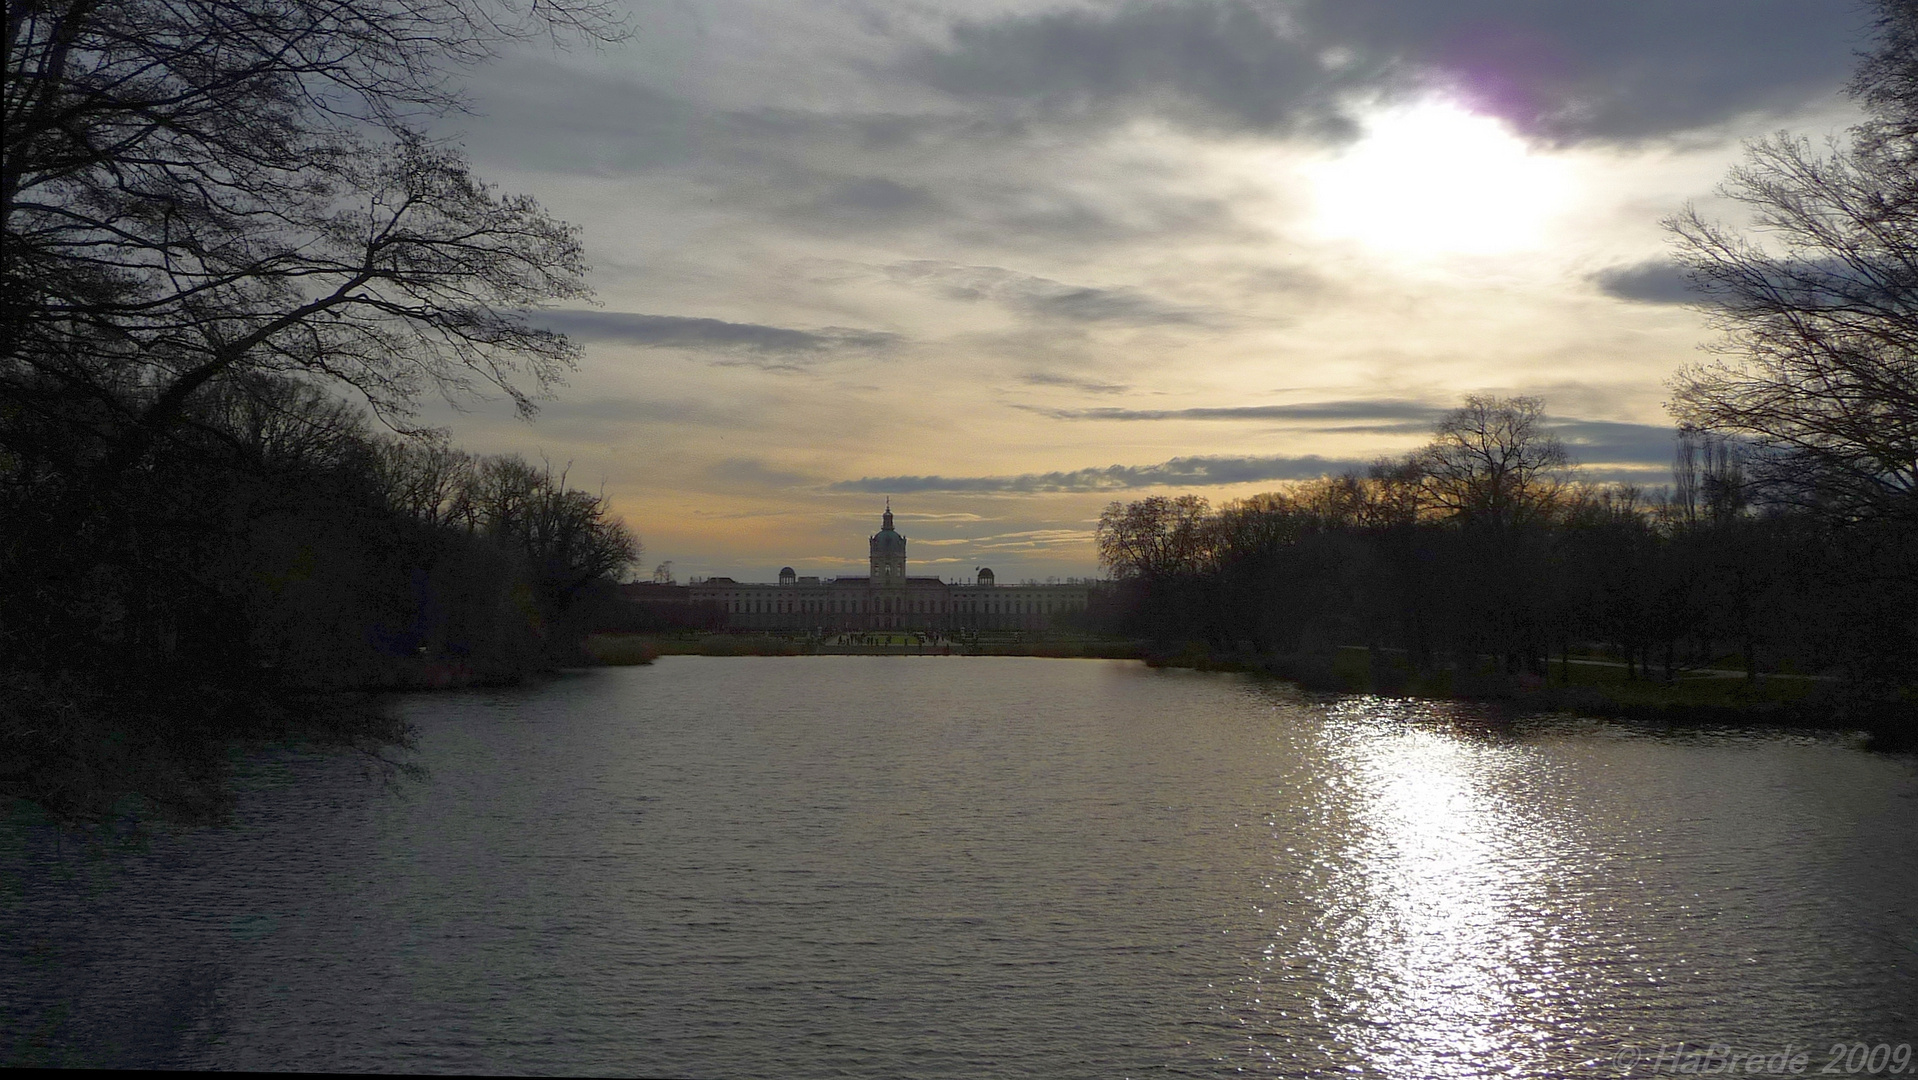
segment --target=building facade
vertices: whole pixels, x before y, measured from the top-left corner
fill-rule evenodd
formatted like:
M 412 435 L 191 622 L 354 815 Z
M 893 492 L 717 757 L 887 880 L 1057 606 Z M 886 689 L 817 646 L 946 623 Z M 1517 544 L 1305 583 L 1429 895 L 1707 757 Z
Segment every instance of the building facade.
M 888 503 L 880 530 L 869 538 L 869 575 L 861 577 L 800 577 L 790 567 L 781 569 L 777 583 L 746 583 L 720 576 L 689 586 L 690 602 L 717 613 L 724 627 L 734 629 L 848 631 L 893 630 L 949 633 L 979 630 L 1042 630 L 1084 615 L 1091 596 L 1088 584 L 998 585 L 991 569 L 980 569 L 973 583 L 947 582 L 937 577 L 911 576 L 907 570 L 907 539 L 896 531 Z

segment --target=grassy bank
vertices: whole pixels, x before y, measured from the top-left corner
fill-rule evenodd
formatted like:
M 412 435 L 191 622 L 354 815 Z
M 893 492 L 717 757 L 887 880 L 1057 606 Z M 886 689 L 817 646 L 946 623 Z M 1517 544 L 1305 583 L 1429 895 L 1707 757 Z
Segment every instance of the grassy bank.
M 1056 658 L 1141 659 L 1147 654 L 1144 643 L 1124 640 L 1089 640 L 1024 642 L 984 642 L 968 644 L 965 648 L 965 655 L 988 656 L 1022 656 Z
M 581 651 L 598 666 L 632 666 L 652 663 L 661 653 L 656 641 L 643 635 L 623 634 L 592 634 L 581 641 Z
M 1433 699 L 1505 703 L 1520 712 L 1555 712 L 1673 726 L 1769 726 L 1814 729 L 1859 729 L 1871 732 L 1877 745 L 1892 749 L 1918 749 L 1918 701 L 1863 697 L 1835 681 L 1774 673 L 1751 680 L 1724 671 L 1680 672 L 1671 680 L 1629 672 L 1623 665 L 1589 657 L 1551 663 L 1548 676 L 1505 674 L 1490 667 L 1417 671 L 1400 655 L 1350 647 L 1320 653 L 1287 655 L 1218 652 L 1196 642 L 1174 647 L 1127 640 L 1088 638 L 1042 641 L 1007 639 L 953 643 L 950 655 L 1140 659 L 1153 666 L 1250 673 L 1293 681 L 1310 690 Z M 596 664 L 611 666 L 646 664 L 663 655 L 738 656 L 796 656 L 826 653 L 909 654 L 915 649 L 905 636 L 870 635 L 872 644 L 851 648 L 768 634 L 666 635 L 593 635 L 582 646 Z
M 1312 690 L 1417 698 L 1497 702 L 1522 712 L 1557 712 L 1678 727 L 1743 726 L 1865 730 L 1882 749 L 1918 750 L 1918 705 L 1908 690 L 1902 698 L 1869 697 L 1836 681 L 1773 673 L 1751 680 L 1721 672 L 1682 672 L 1671 680 L 1632 674 L 1623 665 L 1588 659 L 1551 664 L 1549 676 L 1509 675 L 1488 667 L 1418 671 L 1399 657 L 1350 646 L 1323 653 L 1283 656 L 1219 653 L 1193 642 L 1179 648 L 1152 650 L 1145 658 L 1150 665 L 1253 673 L 1285 679 Z
M 771 635 L 728 634 L 674 635 L 596 634 L 588 637 L 582 644 L 583 651 L 598 664 L 604 666 L 627 666 L 649 664 L 662 655 L 746 656 L 785 656 L 802 655 L 805 651 L 798 642 Z

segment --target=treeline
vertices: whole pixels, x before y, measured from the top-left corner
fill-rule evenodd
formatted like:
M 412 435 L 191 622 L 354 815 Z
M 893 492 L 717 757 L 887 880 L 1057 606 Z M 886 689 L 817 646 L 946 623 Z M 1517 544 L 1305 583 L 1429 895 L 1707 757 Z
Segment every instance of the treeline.
M 617 40 L 625 31 L 596 0 L 353 0 L 119 0 L 111 4 L 8 4 L 0 192 L 0 796 L 25 798 L 63 821 L 104 821 L 139 805 L 199 821 L 218 814 L 228 751 L 239 740 L 293 736 L 378 753 L 405 738 L 396 720 L 359 700 L 369 688 L 466 679 L 509 680 L 569 659 L 583 614 L 637 547 L 601 500 L 520 459 L 469 457 L 426 435 L 381 435 L 344 398 L 396 430 L 409 428 L 421 399 L 494 391 L 528 414 L 578 358 L 577 346 L 528 319 L 530 310 L 590 296 L 579 233 L 530 199 L 487 185 L 434 125 L 466 106 L 456 74 L 520 39 Z
M 1439 425 L 1429 446 L 1404 458 L 1215 509 L 1193 496 L 1112 504 L 1099 523 L 1100 555 L 1121 584 L 1114 626 L 1132 632 L 1296 658 L 1356 644 L 1406 659 L 1403 665 L 1374 663 L 1374 678 L 1494 668 L 1512 681 L 1545 676 L 1547 656 L 1595 647 L 1622 659 L 1634 677 L 1733 661 L 1751 676 L 1786 671 L 1812 675 L 1820 692 L 1910 723 L 1918 689 L 1918 282 L 1918 4 L 1874 1 L 1876 41 L 1847 89 L 1863 116 L 1843 140 L 1816 142 L 1787 134 L 1753 142 L 1720 191 L 1763 227 L 1763 238 L 1684 209 L 1666 222 L 1698 306 L 1721 332 L 1715 359 L 1678 372 L 1670 408 L 1683 428 L 1670 492 L 1578 483 L 1536 400 L 1473 398 Z
M 10 789 L 67 817 L 97 816 L 128 792 L 191 815 L 217 808 L 219 754 L 233 738 L 295 735 L 377 751 L 401 733 L 354 692 L 468 681 L 504 682 L 578 660 L 579 637 L 614 599 L 612 580 L 638 556 L 638 542 L 598 496 L 569 487 L 564 474 L 517 458 L 468 455 L 433 437 L 402 438 L 372 430 L 359 412 L 300 382 L 253 374 L 221 381 L 192 399 L 178 425 L 131 462 L 114 462 L 117 427 L 102 415 L 87 438 L 86 410 L 9 410 L 0 421 L 0 733 L 8 752 L 2 777 Z
M 1406 457 L 1214 508 L 1195 496 L 1113 503 L 1097 529 L 1102 560 L 1119 583 L 1113 630 L 1275 656 L 1323 656 L 1336 647 L 1362 645 L 1403 659 L 1379 672 L 1483 671 L 1547 677 L 1550 660 L 1599 650 L 1628 665 L 1633 676 L 1670 678 L 1688 669 L 1734 663 L 1754 677 L 1770 672 L 1812 674 L 1883 700 L 1918 682 L 1918 532 L 1899 521 L 1857 519 L 1765 500 L 1733 442 L 1692 432 L 1680 435 L 1673 488 L 1651 494 L 1628 485 L 1578 483 L 1562 446 L 1545 432 L 1538 400 L 1473 398 L 1439 425 L 1432 444 Z

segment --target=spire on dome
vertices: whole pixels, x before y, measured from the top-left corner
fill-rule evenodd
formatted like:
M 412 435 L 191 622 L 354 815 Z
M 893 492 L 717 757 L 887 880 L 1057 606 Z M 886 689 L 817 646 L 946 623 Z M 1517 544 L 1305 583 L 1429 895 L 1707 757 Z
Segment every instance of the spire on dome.
M 882 529 L 887 530 L 894 529 L 893 516 L 890 506 L 889 495 L 886 500 L 885 509 L 882 520 Z

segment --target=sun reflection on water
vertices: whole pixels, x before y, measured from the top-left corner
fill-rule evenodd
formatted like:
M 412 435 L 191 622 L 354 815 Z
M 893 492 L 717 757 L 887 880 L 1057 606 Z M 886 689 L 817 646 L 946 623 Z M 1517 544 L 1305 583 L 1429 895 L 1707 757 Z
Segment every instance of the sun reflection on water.
M 1328 753 L 1340 768 L 1320 796 L 1337 804 L 1338 827 L 1323 834 L 1334 843 L 1319 856 L 1317 919 L 1287 947 L 1267 948 L 1261 959 L 1265 977 L 1318 980 L 1313 1011 L 1340 1055 L 1379 1075 L 1417 1077 L 1537 1076 L 1568 1060 L 1591 1035 L 1578 1029 L 1578 979 L 1567 979 L 1566 944 L 1579 917 L 1574 891 L 1561 886 L 1581 876 L 1572 822 L 1537 811 L 1544 756 L 1430 705 L 1355 698 L 1331 707 L 1325 731 Z

